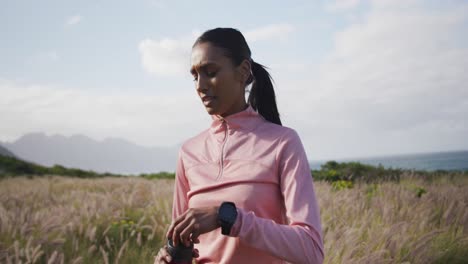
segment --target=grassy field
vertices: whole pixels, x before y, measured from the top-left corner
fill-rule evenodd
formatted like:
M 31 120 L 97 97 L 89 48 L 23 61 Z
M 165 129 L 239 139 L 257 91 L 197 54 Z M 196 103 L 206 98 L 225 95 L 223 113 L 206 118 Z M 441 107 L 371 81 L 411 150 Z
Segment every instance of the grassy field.
M 153 263 L 153 257 L 161 245 L 167 227 L 170 221 L 173 181 L 169 179 L 150 180 L 139 177 L 130 177 L 87 179 L 53 176 L 32 177 L 19 177 L 7 178 L 0 181 L 0 263 Z M 468 176 L 448 176 L 426 181 L 417 176 L 402 175 L 400 183 L 390 182 L 362 184 L 357 183 L 351 188 L 337 188 L 326 182 L 316 181 L 315 186 L 321 211 L 326 256 L 325 263 L 468 263 Z

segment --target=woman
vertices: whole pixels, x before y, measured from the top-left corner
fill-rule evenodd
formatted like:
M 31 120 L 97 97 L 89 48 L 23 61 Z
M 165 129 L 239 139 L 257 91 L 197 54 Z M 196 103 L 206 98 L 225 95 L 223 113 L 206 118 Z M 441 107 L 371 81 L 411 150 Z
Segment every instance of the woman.
M 213 120 L 210 128 L 185 142 L 179 152 L 176 174 L 172 220 L 167 236 L 176 243 L 196 243 L 193 254 L 197 263 L 322 263 L 324 256 L 320 216 L 307 157 L 299 137 L 293 129 L 282 126 L 277 109 L 271 77 L 264 67 L 252 60 L 250 50 L 241 32 L 230 28 L 217 28 L 205 32 L 196 41 L 192 48 L 191 69 L 197 93 Z M 167 263 L 172 260 L 165 246 L 158 253 L 155 263 Z M 247 103 L 245 99 L 245 88 L 252 83 Z

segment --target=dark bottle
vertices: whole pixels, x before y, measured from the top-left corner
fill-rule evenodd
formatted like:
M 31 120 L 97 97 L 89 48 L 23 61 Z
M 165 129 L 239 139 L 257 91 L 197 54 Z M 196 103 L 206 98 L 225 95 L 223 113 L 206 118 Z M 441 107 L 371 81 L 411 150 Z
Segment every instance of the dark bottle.
M 193 251 L 194 246 L 191 243 L 189 247 L 187 247 L 182 243 L 179 242 L 177 246 L 175 247 L 174 247 L 172 239 L 168 239 L 167 244 L 167 249 L 173 260 L 169 263 L 172 264 L 190 264 L 192 263 Z

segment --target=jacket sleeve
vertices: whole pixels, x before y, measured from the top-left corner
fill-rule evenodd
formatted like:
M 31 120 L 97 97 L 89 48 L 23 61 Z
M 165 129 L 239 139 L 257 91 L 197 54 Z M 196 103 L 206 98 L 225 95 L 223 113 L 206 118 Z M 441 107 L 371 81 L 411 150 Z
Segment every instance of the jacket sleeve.
M 280 187 L 284 200 L 288 225 L 279 224 L 269 219 L 257 217 L 254 212 L 248 212 L 238 207 L 238 216 L 230 234 L 232 236 L 237 237 L 246 244 L 282 259 L 294 263 L 323 263 L 324 255 L 320 213 L 316 199 L 310 168 L 302 143 L 296 131 L 289 129 L 280 141 L 277 154 L 278 170 L 280 181 Z
M 182 157 L 182 148 L 179 152 L 177 160 L 175 176 L 175 184 L 173 197 L 172 216 L 172 220 L 173 220 L 185 212 L 188 208 L 188 199 L 187 194 L 189 190 L 189 184 L 187 179 L 185 173 L 184 165 Z

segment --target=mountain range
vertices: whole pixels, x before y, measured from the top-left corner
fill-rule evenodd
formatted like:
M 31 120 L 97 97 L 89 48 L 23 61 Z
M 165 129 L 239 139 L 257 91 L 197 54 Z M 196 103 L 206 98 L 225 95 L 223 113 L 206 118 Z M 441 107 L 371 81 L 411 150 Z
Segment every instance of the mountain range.
M 144 147 L 123 139 L 115 138 L 109 138 L 98 141 L 83 135 L 75 135 L 68 137 L 57 135 L 48 136 L 44 133 L 30 133 L 24 135 L 13 142 L 0 142 L 0 155 L 9 156 L 49 167 L 57 164 L 65 167 L 86 170 L 91 170 L 99 173 L 132 174 L 167 172 L 175 172 L 177 155 L 180 145 L 166 148 L 158 147 Z M 456 151 L 429 153 L 422 153 L 410 155 L 397 155 L 385 157 L 364 158 L 344 160 L 336 160 L 340 162 L 357 161 L 375 166 L 380 164 L 386 167 L 425 170 L 468 170 L 468 151 Z M 310 165 L 312 169 L 318 170 L 325 161 L 311 161 Z
M 77 168 L 85 170 L 91 170 L 102 173 L 107 172 L 122 174 L 156 173 L 161 171 L 174 172 L 175 170 L 177 154 L 179 146 L 166 148 L 160 147 L 146 147 L 138 145 L 126 140 L 117 138 L 109 138 L 99 141 L 83 135 L 75 135 L 68 137 L 59 134 L 48 136 L 40 131 L 36 133 L 29 133 L 24 135 L 13 142 L 0 142 L 0 154 L 11 156 L 15 156 L 21 159 L 46 166 L 51 166 L 58 164 L 66 167 Z
M 3 148 L 0 144 L 0 155 L 11 157 L 15 157 L 15 155 L 10 151 L 4 147 Z

